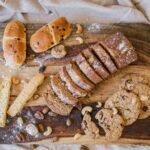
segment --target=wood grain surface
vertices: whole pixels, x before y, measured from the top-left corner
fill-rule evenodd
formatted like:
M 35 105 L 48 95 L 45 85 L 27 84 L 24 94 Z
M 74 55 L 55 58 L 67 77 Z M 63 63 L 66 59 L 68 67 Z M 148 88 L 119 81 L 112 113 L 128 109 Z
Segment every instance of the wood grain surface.
M 111 94 L 118 90 L 118 86 L 120 82 L 120 78 L 124 75 L 128 73 L 137 73 L 147 75 L 150 79 L 150 26 L 141 24 L 120 24 L 106 25 L 102 24 L 97 31 L 91 30 L 89 32 L 89 28 L 91 28 L 91 25 L 84 25 L 84 32 L 80 34 L 75 34 L 75 25 L 74 27 L 74 31 L 71 37 L 64 41 L 63 43 L 66 47 L 68 53 L 66 58 L 57 60 L 52 58 L 49 49 L 46 53 L 35 54 L 31 49 L 29 45 L 29 41 L 30 37 L 37 29 L 44 24 L 26 24 L 27 32 L 27 59 L 25 65 L 19 70 L 11 70 L 4 66 L 3 54 L 2 49 L 2 45 L 3 31 L 6 24 L 0 24 L 0 70 L 1 68 L 0 76 L 1 76 L 0 80 L 2 80 L 2 76 L 11 75 L 17 76 L 21 81 L 21 85 L 13 86 L 11 96 L 12 101 L 21 90 L 23 86 L 31 77 L 37 73 L 40 64 L 38 61 L 44 60 L 43 64 L 47 66 L 45 73 L 47 75 L 56 73 L 62 65 L 64 65 L 72 59 L 76 55 L 85 47 L 86 47 L 86 43 L 92 43 L 103 38 L 107 35 L 119 31 L 123 32 L 129 39 L 133 44 L 137 52 L 139 57 L 138 61 L 131 65 L 119 71 L 107 80 L 99 84 L 96 88 L 92 93 L 90 97 L 86 99 L 82 99 L 83 103 L 91 102 L 100 101 L 104 102 L 107 98 Z M 138 121 L 131 126 L 125 128 L 122 138 L 115 143 L 123 143 L 150 144 L 150 132 L 149 128 L 150 124 L 150 118 Z M 98 143 L 109 143 L 103 138 L 93 140 L 88 137 L 83 136 L 77 141 L 73 140 L 72 136 L 77 132 L 84 132 L 78 126 L 74 126 L 74 130 L 66 130 L 66 129 L 62 122 L 60 129 L 61 129 L 65 132 L 56 134 L 61 137 L 57 143 L 81 143 L 79 144 L 89 143 L 93 144 Z M 40 98 L 36 100 L 31 99 L 27 105 L 28 106 L 35 106 L 35 108 L 44 106 L 45 104 L 43 99 L 41 95 L 44 89 L 46 82 L 38 89 L 37 94 L 40 94 Z M 84 44 L 80 46 L 76 39 L 79 36 L 84 39 Z M 37 142 L 35 139 L 36 143 L 49 143 L 52 140 L 48 139 L 43 141 L 41 137 L 41 141 Z M 75 112 L 76 118 L 81 117 L 77 109 Z M 57 122 L 61 121 L 64 122 L 63 116 L 61 119 L 57 118 L 56 121 Z M 28 139 L 30 140 L 25 142 L 33 141 L 32 139 Z M 81 118 L 80 121 L 76 124 L 80 124 Z M 53 124 L 54 126 L 58 124 Z M 5 143 L 5 141 L 2 142 Z

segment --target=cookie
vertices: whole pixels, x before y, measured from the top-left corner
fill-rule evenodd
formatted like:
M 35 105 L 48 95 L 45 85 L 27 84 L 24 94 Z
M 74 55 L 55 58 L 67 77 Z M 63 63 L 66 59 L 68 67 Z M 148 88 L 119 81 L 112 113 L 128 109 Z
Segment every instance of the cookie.
M 98 111 L 95 117 L 98 121 L 100 127 L 101 126 L 105 132 L 105 136 L 108 141 L 116 141 L 121 137 L 122 133 L 122 132 L 124 128 L 123 123 L 124 125 L 124 121 L 123 119 L 119 114 L 113 113 L 113 110 L 109 109 L 100 109 L 102 110 Z
M 146 76 L 137 74 L 135 73 L 130 73 L 122 77 L 120 87 L 121 89 L 125 89 L 129 91 L 133 89 L 134 89 L 134 88 L 138 83 L 142 83 L 145 84 L 150 85 L 150 82 L 148 81 L 150 81 Z
M 146 85 L 147 84 L 138 83 L 134 88 L 132 91 L 133 92 L 139 96 L 140 100 L 142 105 L 141 110 L 139 117 L 139 119 L 143 119 L 149 117 L 150 115 L 150 86 Z
M 81 124 L 82 128 L 83 129 L 85 134 L 89 136 L 89 137 L 96 138 L 100 137 L 99 130 L 99 129 L 96 125 L 91 119 L 91 118 L 90 114 L 86 113 L 85 113 Z
M 121 90 L 115 93 L 111 96 L 109 97 L 105 103 L 105 108 L 114 108 L 114 107 L 118 109 L 119 112 L 123 118 L 125 122 L 124 126 L 125 125 L 130 125 L 136 121 L 137 120 L 141 110 L 141 103 L 139 97 L 135 94 L 131 92 L 127 92 L 126 90 Z

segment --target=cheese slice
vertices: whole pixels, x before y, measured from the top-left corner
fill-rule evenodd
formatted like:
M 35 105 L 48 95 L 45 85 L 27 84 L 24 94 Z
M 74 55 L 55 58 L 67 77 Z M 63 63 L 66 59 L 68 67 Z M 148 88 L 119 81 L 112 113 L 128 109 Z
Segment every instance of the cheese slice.
M 9 77 L 5 78 L 2 82 L 2 83 L 0 87 L 0 127 L 5 127 L 6 121 L 7 112 L 10 96 L 11 82 L 11 77 Z
M 37 89 L 40 84 L 42 84 L 42 83 L 44 79 L 44 75 L 43 74 L 39 74 L 35 76 L 28 82 L 30 83 L 26 84 L 22 91 L 21 91 L 13 103 L 9 108 L 8 112 L 7 113 L 12 117 L 13 117 L 22 110 L 27 101 L 31 99 L 32 95 L 33 96 Z

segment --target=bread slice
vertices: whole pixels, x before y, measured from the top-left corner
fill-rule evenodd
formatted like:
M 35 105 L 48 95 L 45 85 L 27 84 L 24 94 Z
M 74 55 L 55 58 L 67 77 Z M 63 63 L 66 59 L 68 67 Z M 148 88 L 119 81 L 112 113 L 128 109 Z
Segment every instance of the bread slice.
M 68 89 L 74 96 L 79 97 L 84 97 L 88 94 L 87 93 L 84 89 L 81 88 L 73 82 L 71 78 L 67 72 L 66 67 L 62 67 L 60 71 L 59 70 L 60 77 L 62 80 L 63 81 L 64 81 Z
M 75 58 L 75 60 L 80 69 L 85 75 L 89 80 L 95 84 L 97 84 L 101 82 L 102 80 L 102 79 L 94 70 L 89 64 L 82 53 L 79 53 Z
M 52 110 L 51 111 L 57 114 L 64 116 L 68 116 L 71 112 L 73 108 L 73 106 L 63 103 L 60 99 L 56 96 L 51 87 L 51 85 L 50 85 L 46 94 L 44 94 L 44 97 L 48 107 Z
M 22 110 L 27 101 L 31 98 L 36 91 L 38 86 L 41 84 L 42 84 L 42 83 L 44 79 L 44 75 L 42 74 L 38 74 L 32 78 L 29 82 L 30 83 L 26 84 L 22 91 L 21 91 L 15 100 L 9 108 L 7 113 L 12 117 L 13 117 Z
M 56 95 L 58 96 L 60 100 L 66 104 L 69 104 L 75 106 L 77 104 L 78 100 L 78 99 L 73 96 L 72 94 L 67 88 L 64 83 L 61 79 L 58 74 L 51 76 L 50 83 L 51 81 L 51 86 Z
M 137 55 L 134 48 L 127 38 L 120 32 L 118 32 L 114 34 L 110 36 L 109 36 L 105 39 L 102 41 L 101 42 L 101 43 L 103 46 L 108 52 L 112 57 L 114 60 L 118 68 L 122 68 L 133 62 L 137 60 Z
M 76 62 L 73 62 L 67 65 L 66 66 L 67 71 L 69 75 L 75 84 L 76 84 L 81 88 L 87 91 L 91 91 L 95 86 L 92 82 L 90 82 L 86 76 L 81 72 L 79 68 L 75 63 Z
M 93 49 L 86 48 L 88 49 L 84 49 L 82 52 L 84 55 L 89 64 L 92 66 L 95 71 L 96 73 L 97 71 L 97 75 L 98 74 L 103 78 L 101 79 L 105 79 L 110 75 L 109 72 L 108 72 L 100 61 L 100 60 L 97 59 L 92 50 Z
M 114 63 L 111 58 L 99 43 L 95 43 L 97 44 L 91 46 L 93 49 L 98 58 L 102 61 L 100 62 L 104 62 L 103 63 L 110 73 L 113 73 L 117 71 L 117 69 Z
M 5 78 L 2 82 L 2 83 L 0 87 L 0 127 L 5 127 L 7 112 L 7 110 L 9 102 L 10 96 L 11 82 L 11 77 L 9 77 Z

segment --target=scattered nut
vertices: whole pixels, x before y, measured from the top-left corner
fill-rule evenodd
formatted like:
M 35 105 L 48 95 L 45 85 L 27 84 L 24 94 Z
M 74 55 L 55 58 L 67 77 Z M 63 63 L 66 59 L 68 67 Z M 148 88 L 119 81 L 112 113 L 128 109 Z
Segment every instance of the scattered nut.
M 20 83 L 20 81 L 17 77 L 13 77 L 12 79 L 12 83 L 16 85 Z
M 58 116 L 57 115 L 57 114 L 51 111 L 47 113 L 49 114 L 47 115 L 54 117 Z
M 78 34 L 83 32 L 83 29 L 81 25 L 80 24 L 76 24 L 77 31 L 75 32 Z
M 89 150 L 89 148 L 87 146 L 83 145 L 81 145 L 80 150 Z
M 33 97 L 34 100 L 37 100 L 40 96 L 37 94 L 36 93 Z
M 69 126 L 71 126 L 72 122 L 71 123 L 71 119 L 68 118 L 66 121 L 66 125 Z
M 43 114 L 47 114 L 49 110 L 49 108 L 48 107 L 44 107 L 42 111 Z
M 101 102 L 97 102 L 97 103 L 96 107 L 99 108 L 103 107 L 102 106 L 102 103 Z
M 26 127 L 26 129 L 27 133 L 31 135 L 32 136 L 36 136 L 39 132 L 37 127 L 33 124 L 28 124 Z
M 23 120 L 22 117 L 18 117 L 17 119 L 17 123 L 21 126 L 23 124 Z
M 115 115 L 119 112 L 118 111 L 117 109 L 113 107 L 112 109 L 113 111 L 113 115 Z
M 44 115 L 39 111 L 36 111 L 36 114 L 35 112 L 34 116 L 36 119 L 43 120 L 44 119 Z
M 60 59 L 58 58 L 63 58 L 67 53 L 64 46 L 63 45 L 59 45 L 56 47 L 52 48 L 51 53 L 52 57 L 56 58 Z
M 45 136 L 49 136 L 52 132 L 52 128 L 49 126 L 48 125 L 47 130 L 42 134 Z
M 25 140 L 24 134 L 21 132 L 16 135 L 16 139 L 20 142 Z
M 81 44 L 83 43 L 83 39 L 80 37 L 76 37 L 76 40 L 79 41 L 80 45 Z
M 46 67 L 45 65 L 41 65 L 39 69 L 39 73 L 43 73 L 45 71 Z
M 74 136 L 74 140 L 78 140 L 81 136 L 81 134 L 80 133 L 76 133 Z
M 81 112 L 83 116 L 86 112 L 90 112 L 88 113 L 92 112 L 93 108 L 90 106 L 85 106 L 82 110 Z
M 148 96 L 144 95 L 140 95 L 140 100 L 142 101 L 146 101 L 150 98 Z
M 44 132 L 44 128 L 43 124 L 38 124 L 39 133 L 40 132 Z

